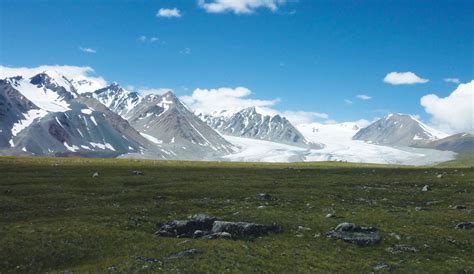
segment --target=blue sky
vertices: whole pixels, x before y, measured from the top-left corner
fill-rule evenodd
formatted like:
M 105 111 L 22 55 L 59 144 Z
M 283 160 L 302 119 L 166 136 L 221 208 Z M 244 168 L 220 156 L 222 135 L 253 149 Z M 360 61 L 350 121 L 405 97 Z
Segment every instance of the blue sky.
M 32 67 L 42 65 L 62 65 L 89 66 L 106 79 L 128 86 L 155 88 L 172 88 L 179 96 L 190 95 L 195 88 L 245 87 L 252 91 L 251 98 L 271 100 L 277 98 L 281 100 L 274 108 L 279 110 L 326 112 L 332 120 L 345 121 L 363 118 L 371 120 L 390 111 L 415 114 L 427 122 L 431 117 L 420 104 L 420 97 L 433 93 L 442 98 L 450 95 L 458 84 L 444 81 L 445 78 L 458 78 L 462 84 L 473 80 L 473 59 L 474 10 L 472 1 L 378 1 L 308 0 L 290 1 L 274 0 L 275 8 L 261 6 L 243 14 L 231 9 L 220 12 L 211 12 L 194 0 L 170 1 L 117 0 L 91 1 L 49 1 L 1 0 L 1 22 L 0 65 L 14 67 Z M 390 72 L 412 72 L 421 78 L 430 79 L 426 83 L 395 85 L 385 83 L 382 79 Z M 158 17 L 157 12 L 161 9 L 179 9 L 180 17 Z M 371 96 L 370 100 L 357 99 L 357 95 Z M 220 0 L 204 0 L 206 5 Z M 79 49 L 89 49 L 96 52 L 85 52 Z

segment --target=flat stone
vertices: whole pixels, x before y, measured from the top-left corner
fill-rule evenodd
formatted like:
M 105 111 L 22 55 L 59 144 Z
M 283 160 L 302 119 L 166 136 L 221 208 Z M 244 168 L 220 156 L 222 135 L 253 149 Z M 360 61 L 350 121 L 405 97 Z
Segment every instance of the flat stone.
M 455 228 L 458 229 L 470 229 L 474 228 L 474 222 L 461 222 L 463 223 L 458 223 Z
M 370 227 L 362 227 L 352 223 L 345 222 L 340 224 L 333 230 L 328 232 L 327 235 L 328 237 L 342 240 L 348 242 L 355 243 L 355 244 L 363 246 L 376 244 L 382 240 L 382 238 L 377 232 L 376 228 Z
M 183 251 L 171 254 L 168 258 L 171 259 L 175 259 L 185 257 L 190 257 L 198 255 L 202 253 L 203 252 L 197 249 L 188 249 Z

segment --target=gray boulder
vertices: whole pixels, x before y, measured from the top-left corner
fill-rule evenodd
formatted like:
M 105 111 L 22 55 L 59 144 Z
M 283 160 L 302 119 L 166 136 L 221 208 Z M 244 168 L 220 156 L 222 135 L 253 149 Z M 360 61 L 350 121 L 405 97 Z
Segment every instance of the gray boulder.
M 345 222 L 340 224 L 333 230 L 328 232 L 327 235 L 328 237 L 342 240 L 348 242 L 354 243 L 358 245 L 363 246 L 375 244 L 381 241 L 382 237 L 378 234 L 376 228 L 370 227 L 362 227 L 352 223 Z
M 461 222 L 463 223 L 458 223 L 455 228 L 458 229 L 470 229 L 474 228 L 474 222 Z

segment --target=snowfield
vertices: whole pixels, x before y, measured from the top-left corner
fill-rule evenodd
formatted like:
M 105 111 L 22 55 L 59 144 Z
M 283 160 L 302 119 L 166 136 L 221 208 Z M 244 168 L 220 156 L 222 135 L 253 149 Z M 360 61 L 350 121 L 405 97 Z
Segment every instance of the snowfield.
M 225 156 L 224 158 L 231 161 L 272 162 L 318 161 L 343 161 L 365 163 L 396 164 L 409 165 L 427 165 L 454 159 L 456 154 L 452 152 L 427 149 L 422 149 L 406 147 L 392 147 L 370 144 L 360 141 L 352 140 L 352 137 L 359 129 L 356 123 L 327 124 L 312 123 L 297 126 L 298 130 L 303 134 L 308 141 L 325 144 L 324 148 L 319 150 L 302 148 L 278 143 L 231 136 L 223 136 L 226 140 L 240 148 L 237 153 Z

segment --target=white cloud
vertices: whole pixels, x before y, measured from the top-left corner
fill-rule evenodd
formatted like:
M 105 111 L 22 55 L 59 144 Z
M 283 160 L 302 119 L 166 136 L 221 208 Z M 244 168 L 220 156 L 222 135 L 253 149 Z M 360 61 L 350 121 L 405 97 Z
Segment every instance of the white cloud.
M 274 12 L 278 9 L 279 6 L 284 4 L 287 0 L 208 0 L 199 0 L 198 5 L 204 9 L 209 13 L 219 13 L 232 12 L 236 14 L 249 14 L 253 13 L 256 9 L 261 8 L 266 8 Z
M 191 49 L 189 48 L 185 48 L 179 52 L 182 54 L 187 54 L 185 55 L 191 54 Z
M 65 76 L 66 78 L 74 80 L 76 82 L 83 82 L 80 92 L 90 92 L 107 86 L 106 80 L 102 77 L 98 76 L 94 76 L 94 69 L 88 66 L 84 67 L 75 66 L 59 65 L 42 65 L 42 66 L 27 68 L 29 67 L 10 67 L 0 66 L 0 78 L 2 79 L 7 77 L 22 76 L 25 78 L 29 78 L 34 76 L 39 73 L 47 71 L 54 71 Z
M 424 79 L 416 75 L 415 73 L 411 72 L 390 72 L 385 76 L 384 81 L 386 83 L 394 85 L 410 84 L 425 83 L 429 81 L 428 79 Z
M 459 84 L 460 82 L 461 81 L 457 78 L 447 78 L 443 79 L 445 82 L 449 82 Z
M 350 99 L 346 99 L 343 101 L 347 104 L 353 104 L 353 101 L 349 100 Z
M 151 94 L 161 95 L 166 93 L 170 91 L 173 92 L 173 89 L 165 88 L 142 88 L 138 89 L 138 91 L 139 93 L 145 96 Z
M 182 96 L 180 99 L 189 107 L 198 113 L 211 114 L 219 113 L 224 110 L 235 112 L 247 107 L 257 106 L 258 107 L 267 107 L 275 105 L 279 101 L 278 99 L 272 100 L 265 100 L 245 98 L 251 94 L 250 90 L 244 87 L 238 87 L 234 88 L 226 87 L 215 89 L 195 89 L 191 96 Z
M 278 111 L 273 108 L 281 100 L 277 99 L 266 100 L 249 98 L 253 93 L 248 88 L 242 87 L 231 88 L 227 87 L 222 88 L 214 89 L 195 89 L 191 96 L 183 96 L 179 98 L 191 109 L 198 113 L 215 115 L 232 114 L 245 108 L 252 107 L 256 107 L 259 112 L 265 115 L 274 115 L 278 114 L 286 118 L 295 125 L 304 123 L 308 123 L 316 121 L 326 121 L 329 119 L 329 115 L 325 113 L 300 111 Z
M 426 112 L 432 115 L 432 123 L 442 130 L 454 133 L 459 132 L 470 131 L 470 132 L 474 131 L 474 79 L 471 82 L 459 85 L 448 97 L 441 98 L 434 94 L 425 95 L 421 98 L 420 103 L 424 107 Z
M 148 37 L 143 35 L 139 37 L 138 40 L 139 41 L 143 43 L 153 43 L 159 41 L 159 38 L 157 37 Z
M 357 95 L 356 97 L 361 100 L 369 100 L 373 98 L 367 95 Z
M 329 115 L 325 113 L 312 112 L 300 111 L 283 111 L 280 115 L 286 118 L 294 125 L 297 125 L 302 124 L 311 123 L 317 120 L 324 120 L 326 123 L 332 120 L 327 120 L 329 119 Z
M 178 18 L 182 16 L 180 10 L 176 8 L 169 9 L 165 8 L 160 8 L 156 14 L 157 17 L 174 18 Z
M 79 50 L 85 53 L 95 53 L 98 52 L 94 49 L 85 47 L 86 48 L 82 47 L 79 47 Z

